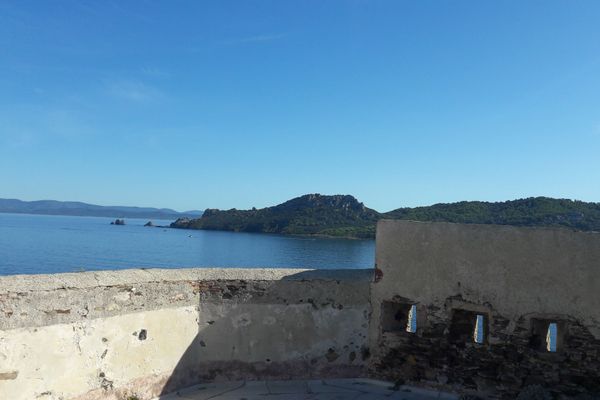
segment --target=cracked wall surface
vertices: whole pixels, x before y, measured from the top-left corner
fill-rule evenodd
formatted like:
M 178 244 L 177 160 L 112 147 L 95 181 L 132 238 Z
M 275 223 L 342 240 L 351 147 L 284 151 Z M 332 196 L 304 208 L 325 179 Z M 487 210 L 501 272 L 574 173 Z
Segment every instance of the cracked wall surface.
M 600 393 L 600 234 L 576 232 L 565 229 L 548 229 L 383 220 L 379 222 L 377 230 L 376 271 L 371 293 L 373 312 L 370 331 L 372 356 L 370 374 L 380 378 L 410 382 L 496 398 L 514 399 L 519 392 L 529 385 L 540 384 L 556 396 L 566 398 Z M 557 352 L 548 352 L 545 345 L 547 327 L 550 322 L 558 323 Z M 411 304 L 416 304 L 417 333 L 406 332 L 406 311 Z M 476 316 L 481 315 L 483 343 L 474 343 Z
M 246 379 L 277 379 L 323 377 L 351 377 L 363 375 L 368 361 L 369 286 L 372 270 L 336 270 L 322 271 L 279 269 L 213 269 L 153 270 L 106 271 L 66 274 L 0 277 L 0 398 L 21 399 L 126 399 L 130 396 L 146 399 L 203 381 Z

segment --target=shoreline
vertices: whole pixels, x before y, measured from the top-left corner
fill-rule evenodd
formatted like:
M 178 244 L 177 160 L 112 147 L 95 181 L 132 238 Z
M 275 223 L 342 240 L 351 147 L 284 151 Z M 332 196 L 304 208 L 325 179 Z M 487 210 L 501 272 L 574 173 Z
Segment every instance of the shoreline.
M 220 229 L 210 229 L 188 228 L 181 227 L 161 226 L 152 226 L 155 227 L 159 227 L 164 228 L 185 230 L 194 231 L 207 231 L 226 232 L 239 233 L 254 234 L 273 235 L 288 236 L 304 238 L 311 238 L 338 239 L 365 240 L 374 241 L 376 237 L 363 238 L 365 237 L 347 236 L 341 236 L 322 234 L 317 233 L 315 234 L 307 234 L 293 233 L 277 232 L 243 231 Z

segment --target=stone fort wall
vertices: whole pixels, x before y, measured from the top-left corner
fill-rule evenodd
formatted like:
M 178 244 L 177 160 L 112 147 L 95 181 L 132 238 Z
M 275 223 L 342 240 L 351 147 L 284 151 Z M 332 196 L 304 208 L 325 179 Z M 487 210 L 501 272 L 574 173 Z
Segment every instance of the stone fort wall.
M 383 378 L 443 387 L 460 392 L 475 392 L 493 397 L 514 398 L 527 385 L 542 384 L 556 394 L 572 398 L 585 392 L 600 394 L 600 234 L 576 232 L 565 229 L 549 229 L 383 220 L 378 223 L 376 253 L 376 278 L 371 291 L 373 310 L 370 333 L 372 354 L 371 374 Z M 413 304 L 416 312 L 416 333 L 407 332 L 406 328 Z M 547 332 L 551 323 L 557 330 L 552 340 L 557 351 L 548 351 Z M 481 344 L 474 341 L 478 315 L 480 323 Z
M 120 400 L 135 398 L 146 400 L 199 382 L 246 379 L 278 379 L 365 376 L 368 357 L 369 285 L 373 270 L 321 271 L 278 269 L 208 269 L 164 270 L 150 269 L 46 275 L 0 277 L 0 399 L 23 400 L 111 399 Z

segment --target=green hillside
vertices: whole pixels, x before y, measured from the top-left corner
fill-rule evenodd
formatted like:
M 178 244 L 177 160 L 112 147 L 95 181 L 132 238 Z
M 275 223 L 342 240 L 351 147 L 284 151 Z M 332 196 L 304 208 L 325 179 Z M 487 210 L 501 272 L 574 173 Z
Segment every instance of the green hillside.
M 288 201 L 277 206 L 250 210 L 224 210 L 208 209 L 201 218 L 193 219 L 181 218 L 170 225 L 175 228 L 294 234 L 338 236 L 361 238 L 374 238 L 377 219 L 386 218 L 421 221 L 439 221 L 465 223 L 492 224 L 523 226 L 558 226 L 588 231 L 600 231 L 600 203 L 589 203 L 578 201 L 541 197 L 494 203 L 473 201 L 434 205 L 425 207 L 401 208 L 383 214 L 366 207 L 351 195 L 339 195 L 329 196 L 317 194 L 309 194 Z
M 494 224 L 522 226 L 559 226 L 588 231 L 592 230 L 600 231 L 600 203 L 590 203 L 561 199 L 555 199 L 543 197 L 538 197 L 502 202 L 463 202 L 444 204 L 438 204 L 426 207 L 402 208 L 384 214 L 386 218 L 422 221 L 439 221 L 463 223 Z
M 345 236 L 364 238 L 374 238 L 374 228 L 376 221 L 380 218 L 380 214 L 374 210 L 367 208 L 352 196 L 344 195 L 325 196 L 317 194 L 309 194 L 288 201 L 277 206 L 260 209 L 244 210 L 233 209 L 224 211 L 213 209 L 207 209 L 201 218 L 195 219 L 180 218 L 170 226 L 180 228 L 250 232 L 279 233 L 291 234 Z

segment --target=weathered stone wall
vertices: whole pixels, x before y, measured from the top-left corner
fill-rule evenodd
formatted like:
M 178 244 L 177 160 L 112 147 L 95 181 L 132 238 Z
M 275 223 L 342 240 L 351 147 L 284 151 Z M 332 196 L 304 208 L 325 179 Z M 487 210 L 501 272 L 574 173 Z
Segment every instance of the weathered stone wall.
M 127 270 L 48 275 L 0 277 L 0 399 L 23 400 L 127 399 L 131 396 L 147 399 L 196 383 L 215 380 L 350 377 L 366 376 L 429 386 L 494 398 L 514 399 L 522 389 L 539 383 L 560 398 L 574 398 L 585 393 L 600 395 L 600 234 L 563 230 L 398 221 L 381 221 L 377 227 L 376 273 L 370 270 L 323 271 L 268 269 Z M 546 352 L 545 337 L 549 323 L 557 323 L 557 352 Z M 416 305 L 416 333 L 406 332 L 411 306 Z M 481 316 L 482 344 L 473 341 L 477 316 Z
M 364 375 L 369 353 L 367 336 L 370 313 L 369 292 L 370 270 L 326 271 L 267 269 L 215 269 L 159 270 L 152 269 L 47 275 L 0 277 L 0 399 L 22 400 L 43 399 L 108 399 L 123 400 L 134 395 L 141 399 L 148 399 L 181 387 L 208 380 L 331 377 L 352 377 Z
M 600 234 L 575 232 L 564 229 L 543 229 L 383 220 L 378 224 L 375 279 L 371 291 L 373 311 L 370 332 L 372 354 L 371 375 L 382 378 L 438 386 L 464 392 L 475 391 L 488 397 L 514 399 L 521 390 L 530 385 L 541 384 L 557 397 L 573 398 L 584 393 L 600 394 Z M 550 322 L 558 323 L 557 352 L 548 352 L 545 347 L 547 327 Z M 412 334 L 406 331 L 409 310 L 414 303 L 417 310 L 417 332 Z M 483 316 L 483 344 L 474 343 L 473 336 L 477 315 Z

